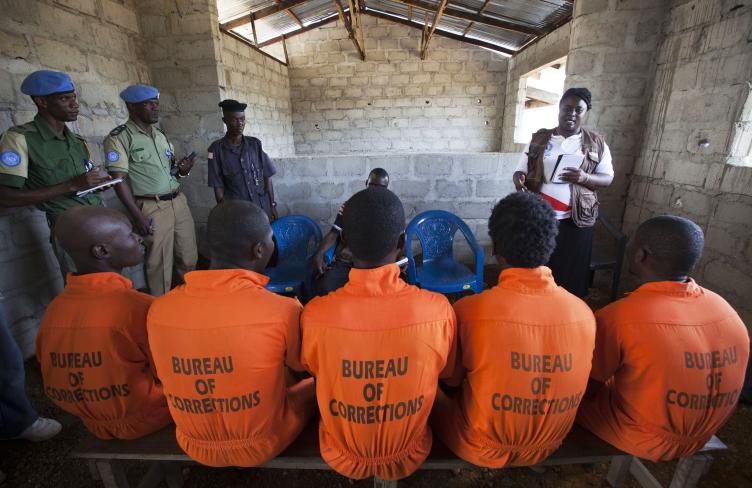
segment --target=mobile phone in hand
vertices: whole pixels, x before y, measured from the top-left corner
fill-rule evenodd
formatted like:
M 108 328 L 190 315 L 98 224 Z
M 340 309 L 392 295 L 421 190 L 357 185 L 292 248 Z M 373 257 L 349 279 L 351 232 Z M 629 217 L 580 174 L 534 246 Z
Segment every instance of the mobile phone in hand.
M 193 151 L 185 158 L 192 161 L 195 159 L 195 158 L 197 154 L 195 151 Z

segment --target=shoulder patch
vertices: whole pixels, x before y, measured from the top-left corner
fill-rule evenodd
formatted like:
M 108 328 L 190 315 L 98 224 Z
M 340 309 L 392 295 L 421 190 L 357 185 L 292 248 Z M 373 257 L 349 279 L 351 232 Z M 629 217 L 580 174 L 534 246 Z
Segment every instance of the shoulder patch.
M 18 166 L 21 162 L 21 157 L 19 153 L 15 151 L 11 150 L 7 150 L 0 153 L 0 163 L 7 167 L 14 167 Z
M 120 153 L 119 152 L 115 150 L 110 150 L 112 151 L 107 152 L 106 157 L 108 162 L 115 162 L 119 161 L 120 157 Z
M 116 136 L 123 132 L 126 128 L 125 124 L 124 124 L 114 128 L 112 131 L 110 131 L 109 135 L 114 136 Z

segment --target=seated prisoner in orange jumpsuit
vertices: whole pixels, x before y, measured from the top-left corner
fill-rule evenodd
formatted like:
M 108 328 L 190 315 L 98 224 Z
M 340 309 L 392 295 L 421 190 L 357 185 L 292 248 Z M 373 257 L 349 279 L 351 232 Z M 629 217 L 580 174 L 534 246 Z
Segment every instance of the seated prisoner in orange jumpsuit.
M 178 444 L 194 460 L 209 466 L 256 466 L 274 458 L 296 438 L 315 409 L 314 396 L 315 392 L 312 378 L 296 383 L 287 368 L 302 370 L 299 360 L 300 344 L 299 319 L 302 307 L 297 300 L 273 294 L 264 288 L 269 279 L 262 274 L 274 250 L 273 235 L 266 213 L 251 202 L 235 200 L 221 203 L 211 211 L 208 222 L 208 238 L 211 256 L 211 269 L 186 273 L 186 283 L 156 300 L 148 316 L 149 338 L 155 361 L 175 423 Z
M 432 447 L 432 434 L 427 422 L 435 397 L 440 373 L 452 361 L 455 329 L 455 316 L 450 304 L 444 296 L 408 285 L 399 278 L 400 269 L 394 262 L 404 243 L 405 216 L 401 201 L 389 190 L 379 187 L 371 187 L 354 195 L 346 204 L 342 236 L 353 257 L 353 266 L 347 284 L 326 296 L 313 299 L 305 308 L 302 318 L 302 363 L 316 377 L 317 399 L 321 417 L 319 433 L 322 458 L 337 472 L 350 478 L 361 479 L 372 476 L 393 480 L 408 476 L 422 464 Z
M 637 290 L 597 312 L 596 346 L 588 394 L 581 407 L 577 421 L 605 441 L 630 454 L 653 461 L 666 460 L 691 455 L 701 448 L 733 413 L 742 387 L 749 354 L 749 338 L 747 330 L 738 315 L 722 297 L 698 285 L 690 276 L 703 251 L 704 239 L 702 230 L 692 221 L 679 217 L 666 215 L 650 219 L 640 225 L 627 247 L 626 258 L 630 271 L 642 284 Z
M 60 216 L 55 227 L 55 234 L 62 247 L 75 262 L 78 272 L 68 274 L 65 289 L 49 305 L 42 321 L 36 341 L 37 355 L 40 362 L 45 393 L 53 402 L 66 411 L 79 417 L 90 432 L 102 439 L 135 439 L 165 427 L 171 420 L 162 388 L 155 375 L 147 338 L 146 319 L 153 297 L 134 290 L 130 281 L 119 274 L 123 267 L 139 265 L 143 260 L 144 248 L 142 238 L 133 232 L 130 221 L 121 213 L 101 207 L 82 206 L 69 209 Z
M 461 391 L 450 397 L 440 392 L 431 420 L 436 435 L 459 457 L 478 466 L 498 468 L 508 465 L 531 465 L 542 461 L 557 449 L 573 425 L 578 406 L 585 392 L 591 365 L 595 336 L 595 319 L 589 307 L 580 299 L 555 283 L 550 269 L 544 266 L 555 248 L 557 223 L 551 206 L 536 194 L 520 192 L 508 195 L 495 206 L 488 223 L 494 254 L 502 269 L 497 286 L 480 294 L 461 299 L 454 306 L 457 315 L 460 350 L 455 372 L 445 384 L 461 387 Z

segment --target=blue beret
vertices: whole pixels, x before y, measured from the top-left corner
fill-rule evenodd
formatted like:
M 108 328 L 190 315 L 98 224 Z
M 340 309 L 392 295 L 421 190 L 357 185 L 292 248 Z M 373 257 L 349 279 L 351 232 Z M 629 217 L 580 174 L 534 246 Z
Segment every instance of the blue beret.
M 140 84 L 136 84 L 128 87 L 120 93 L 120 97 L 127 103 L 140 103 L 152 99 L 159 98 L 159 91 L 154 87 Z
M 70 78 L 66 73 L 46 70 L 39 70 L 28 75 L 21 84 L 21 93 L 31 96 L 45 96 L 58 93 L 66 93 L 75 91 L 74 86 Z

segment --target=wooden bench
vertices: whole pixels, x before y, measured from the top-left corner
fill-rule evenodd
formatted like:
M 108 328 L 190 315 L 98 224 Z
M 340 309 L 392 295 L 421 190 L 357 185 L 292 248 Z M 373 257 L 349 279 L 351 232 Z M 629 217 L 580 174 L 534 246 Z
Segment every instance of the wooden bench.
M 73 457 L 88 460 L 92 477 L 96 480 L 101 480 L 106 488 L 129 488 L 122 461 L 140 461 L 152 464 L 137 488 L 155 487 L 164 479 L 169 488 L 178 488 L 183 484 L 181 463 L 193 462 L 178 446 L 175 437 L 175 428 L 172 426 L 140 439 L 131 441 L 110 440 L 105 442 L 88 434 L 72 453 Z M 559 449 L 537 467 L 610 462 L 607 480 L 611 487 L 621 487 L 629 474 L 633 475 L 644 488 L 659 488 L 660 484 L 639 460 L 602 441 L 584 429 L 575 426 Z M 317 423 L 311 422 L 292 445 L 276 458 L 259 467 L 270 469 L 307 470 L 326 470 L 330 469 L 320 456 Z M 669 488 L 693 487 L 710 466 L 712 458 L 708 452 L 727 448 L 720 440 L 714 437 L 703 449 L 692 457 L 680 459 Z M 420 470 L 440 470 L 472 469 L 476 467 L 460 460 L 435 438 L 433 448 Z M 396 488 L 398 482 L 374 478 L 374 488 Z

